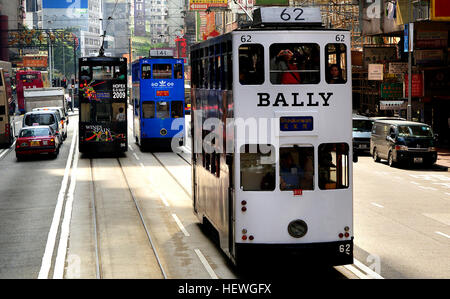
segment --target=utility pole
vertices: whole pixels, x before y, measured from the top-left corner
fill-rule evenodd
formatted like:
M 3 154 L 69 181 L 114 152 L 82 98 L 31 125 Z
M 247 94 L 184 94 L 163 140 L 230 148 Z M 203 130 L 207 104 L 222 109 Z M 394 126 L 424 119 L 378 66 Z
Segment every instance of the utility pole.
M 412 112 L 412 48 L 412 38 L 413 38 L 411 34 L 413 23 L 412 21 L 411 23 L 412 15 L 412 5 L 413 4 L 409 3 L 408 14 L 409 15 L 408 22 L 409 22 L 408 27 L 408 95 L 407 116 L 407 120 L 409 121 L 411 120 Z

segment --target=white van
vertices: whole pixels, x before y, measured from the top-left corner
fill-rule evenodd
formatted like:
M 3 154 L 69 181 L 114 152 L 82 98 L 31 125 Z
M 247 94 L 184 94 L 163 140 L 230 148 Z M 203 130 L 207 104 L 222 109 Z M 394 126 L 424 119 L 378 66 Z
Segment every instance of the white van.
M 370 142 L 373 120 L 365 116 L 353 114 L 352 118 L 353 122 L 353 146 L 354 152 L 369 152 L 370 148 Z

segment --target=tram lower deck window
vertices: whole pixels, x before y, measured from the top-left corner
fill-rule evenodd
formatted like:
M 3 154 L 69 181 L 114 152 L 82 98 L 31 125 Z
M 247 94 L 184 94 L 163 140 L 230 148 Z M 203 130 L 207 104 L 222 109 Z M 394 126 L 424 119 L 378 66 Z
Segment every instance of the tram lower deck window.
M 172 118 L 176 118 L 183 117 L 183 102 L 181 101 L 172 101 L 171 104 L 171 116 Z
M 319 188 L 323 190 L 330 189 L 344 189 L 349 187 L 349 146 L 345 143 L 326 143 L 319 145 L 318 151 Z
M 282 191 L 299 189 L 306 190 L 314 190 L 314 150 L 313 146 L 297 146 L 284 146 L 280 148 L 280 189 Z
M 240 186 L 243 191 L 273 191 L 275 188 L 275 170 L 276 166 L 275 159 L 275 148 L 271 145 L 246 144 L 240 147 Z
M 146 101 L 142 103 L 142 110 L 143 118 L 154 118 L 155 116 L 155 102 L 153 101 Z

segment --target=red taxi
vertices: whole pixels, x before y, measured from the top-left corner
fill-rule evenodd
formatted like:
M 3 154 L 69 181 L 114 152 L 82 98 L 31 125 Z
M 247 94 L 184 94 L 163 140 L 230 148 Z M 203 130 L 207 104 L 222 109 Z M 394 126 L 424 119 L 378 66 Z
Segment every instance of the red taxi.
M 15 152 L 16 150 L 16 156 L 19 161 L 23 156 L 27 156 L 37 154 L 45 154 L 52 155 L 55 159 L 59 153 L 59 149 L 60 145 L 59 140 L 55 132 L 51 127 L 47 126 L 34 126 L 32 127 L 23 127 L 20 131 L 16 143 Z

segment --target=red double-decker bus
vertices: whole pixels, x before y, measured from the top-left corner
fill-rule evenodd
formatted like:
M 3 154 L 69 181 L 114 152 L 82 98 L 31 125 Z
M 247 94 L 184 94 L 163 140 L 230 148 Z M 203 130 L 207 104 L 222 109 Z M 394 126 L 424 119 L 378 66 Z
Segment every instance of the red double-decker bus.
M 29 88 L 43 88 L 43 82 L 42 77 L 40 71 L 16 71 L 16 89 L 18 105 L 18 108 L 21 113 L 25 112 L 24 99 L 24 89 Z

